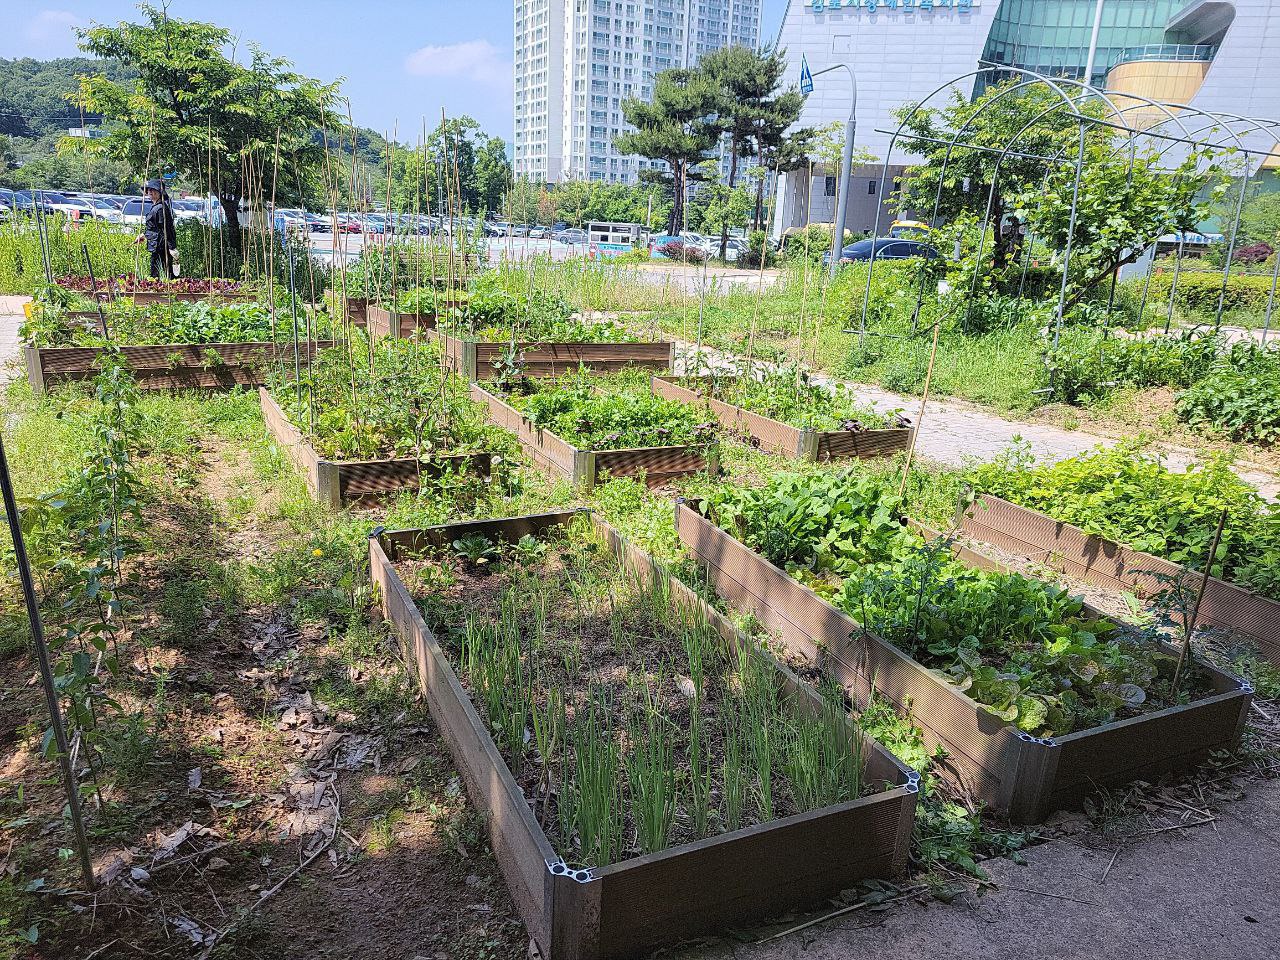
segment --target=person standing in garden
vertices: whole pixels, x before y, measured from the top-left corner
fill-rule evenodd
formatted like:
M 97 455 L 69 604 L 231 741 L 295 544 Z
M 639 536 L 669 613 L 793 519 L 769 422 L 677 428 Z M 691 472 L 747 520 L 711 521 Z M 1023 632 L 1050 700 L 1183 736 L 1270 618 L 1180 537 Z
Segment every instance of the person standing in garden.
M 137 242 L 145 241 L 150 255 L 150 277 L 173 280 L 177 243 L 173 212 L 169 198 L 160 179 L 152 179 L 145 182 L 144 191 L 151 204 L 145 218 L 143 235 L 138 238 Z

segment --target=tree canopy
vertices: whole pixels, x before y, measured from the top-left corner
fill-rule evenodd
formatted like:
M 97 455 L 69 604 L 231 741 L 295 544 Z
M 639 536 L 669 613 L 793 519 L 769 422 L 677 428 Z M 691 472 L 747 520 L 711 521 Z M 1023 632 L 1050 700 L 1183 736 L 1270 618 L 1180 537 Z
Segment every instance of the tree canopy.
M 688 184 L 700 177 L 695 168 L 719 142 L 721 130 L 717 115 L 721 97 L 715 81 L 701 70 L 677 68 L 660 72 L 655 76 L 652 101 L 630 98 L 623 102 L 623 114 L 635 130 L 618 136 L 614 144 L 619 151 L 664 161 L 669 169 L 652 178 L 669 185 L 673 201 L 668 220 L 668 232 L 677 233 L 684 220 L 684 204 Z
M 250 163 L 270 169 L 277 150 L 280 161 L 277 189 L 285 195 L 304 192 L 304 180 L 316 174 L 324 153 L 313 132 L 338 128 L 341 122 L 332 109 L 338 87 L 293 73 L 288 62 L 250 44 L 247 64 L 235 59 L 231 31 L 217 25 L 170 18 L 164 10 L 142 3 L 143 23 L 123 23 L 80 30 L 81 48 L 97 56 L 115 60 L 137 74 L 134 81 L 115 81 L 102 74 L 81 78 L 77 104 L 109 121 L 109 136 L 83 143 L 85 147 L 124 161 L 147 176 L 173 172 L 206 186 L 228 211 L 236 211 L 249 189 Z M 228 216 L 228 243 L 240 250 L 240 231 L 236 216 Z

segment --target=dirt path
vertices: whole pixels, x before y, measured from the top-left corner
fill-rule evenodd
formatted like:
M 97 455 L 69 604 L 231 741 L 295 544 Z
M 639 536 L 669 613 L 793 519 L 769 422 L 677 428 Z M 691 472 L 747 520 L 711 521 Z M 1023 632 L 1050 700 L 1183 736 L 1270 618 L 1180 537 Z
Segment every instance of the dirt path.
M 89 816 L 97 868 L 107 881 L 93 898 L 69 895 L 61 919 L 44 922 L 39 955 L 54 958 L 137 956 L 400 960 L 407 958 L 523 957 L 528 942 L 490 857 L 481 823 L 472 811 L 434 726 L 399 664 L 381 622 L 368 616 L 359 584 L 337 585 L 330 558 L 312 544 L 326 521 L 294 523 L 280 507 L 278 483 L 264 482 L 243 445 L 206 439 L 197 462 L 195 489 L 152 507 L 137 579 L 148 587 L 132 618 L 131 666 L 118 692 L 130 706 L 141 705 L 154 738 L 140 767 L 130 767 L 110 789 L 108 810 Z M 32 809 L 56 810 L 43 801 L 42 764 L 28 754 L 19 767 L 10 757 L 2 776 L 26 781 Z
M 1010 420 L 972 403 L 950 398 L 929 400 L 919 435 L 917 451 L 929 459 L 948 466 L 961 467 L 971 458 L 981 461 L 991 460 L 1017 439 L 1027 442 L 1038 460 L 1052 462 L 1078 455 L 1100 446 L 1115 446 L 1117 438 L 1076 430 L 1068 430 L 1048 424 Z M 861 400 L 874 404 L 879 410 L 900 409 L 915 422 L 920 420 L 920 398 L 896 393 L 872 386 L 849 382 L 815 372 L 811 375 L 816 383 L 843 383 Z M 1234 468 L 1236 473 L 1272 500 L 1280 496 L 1280 477 L 1254 464 L 1239 462 Z M 1184 469 L 1199 459 L 1196 452 L 1186 448 L 1156 445 L 1166 453 L 1170 469 Z M 709 361 L 724 369 L 738 369 L 733 354 L 703 347 L 703 366 Z M 682 370 L 693 363 L 694 346 L 680 341 L 677 354 L 677 368 Z

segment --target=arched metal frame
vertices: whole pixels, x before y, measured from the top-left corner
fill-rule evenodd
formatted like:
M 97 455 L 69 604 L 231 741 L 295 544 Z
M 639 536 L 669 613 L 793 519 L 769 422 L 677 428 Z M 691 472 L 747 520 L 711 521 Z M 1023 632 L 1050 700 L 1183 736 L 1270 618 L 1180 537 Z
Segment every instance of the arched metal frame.
M 902 117 L 896 129 L 878 131 L 891 136 L 882 167 L 872 238 L 879 236 L 893 150 L 900 141 L 946 145 L 930 222 L 937 222 L 946 170 L 957 148 L 999 154 L 991 181 L 968 300 L 971 308 L 981 267 L 1000 169 L 1006 157 L 1040 160 L 1046 164 L 1046 183 L 1054 164 L 1074 162 L 1072 201 L 1054 328 L 1053 351 L 1057 349 L 1065 308 L 1088 130 L 1100 126 L 1122 134 L 1112 154 L 1129 151 L 1129 178 L 1133 176 L 1139 138 L 1160 144 L 1155 154 L 1158 159 L 1177 146 L 1187 147 L 1189 153 L 1223 153 L 1244 155 L 1244 167 L 1236 203 L 1215 319 L 1215 331 L 1221 323 L 1245 198 L 1253 175 L 1254 158 L 1272 156 L 1280 142 L 1280 121 L 1203 110 L 1186 104 L 1161 102 L 1138 94 L 1099 88 L 1083 81 L 1047 76 L 1016 67 L 988 65 L 957 77 L 935 88 Z M 943 91 L 954 90 L 963 94 L 965 81 L 996 72 L 1021 78 L 980 106 L 948 140 L 919 136 L 904 129 L 914 116 Z M 998 149 L 965 140 L 966 133 L 986 110 L 1009 95 L 1035 87 L 1044 87 L 1056 94 L 1060 100 L 1028 123 Z M 1072 137 L 1075 157 L 1068 161 L 1066 143 L 1053 157 L 1043 157 L 1016 149 L 1022 137 L 1049 116 L 1067 110 L 1078 126 L 1078 137 Z M 877 252 L 873 242 L 858 333 L 860 346 L 864 345 Z M 1265 344 L 1280 283 L 1280 252 L 1277 253 L 1261 342 Z M 1146 109 L 1165 115 L 1154 124 L 1139 127 L 1126 119 L 1129 112 Z M 1089 116 L 1079 107 L 1090 100 L 1104 102 L 1109 111 L 1104 117 Z M 1169 306 L 1171 320 L 1183 245 L 1180 238 Z M 1251 147 L 1246 139 L 1261 132 L 1271 142 L 1264 148 Z M 918 319 L 924 300 L 923 273 L 913 316 Z M 1192 131 L 1185 119 L 1192 115 L 1208 122 Z M 1109 325 L 1115 298 L 1114 275 L 1107 308 Z M 1224 131 L 1226 139 L 1202 136 L 1207 131 Z M 1141 257 L 1159 238 L 1153 236 L 1142 248 Z M 1025 283 L 1028 258 L 1023 270 L 1020 291 Z M 1115 101 L 1131 101 L 1122 109 Z M 1165 130 L 1170 125 L 1177 127 L 1176 133 Z M 1143 309 L 1147 298 L 1144 286 Z

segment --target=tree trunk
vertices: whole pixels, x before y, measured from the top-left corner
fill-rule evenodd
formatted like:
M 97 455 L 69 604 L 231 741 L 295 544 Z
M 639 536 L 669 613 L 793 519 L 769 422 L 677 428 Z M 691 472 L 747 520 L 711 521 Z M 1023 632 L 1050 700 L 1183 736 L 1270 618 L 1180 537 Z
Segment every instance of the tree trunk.
M 738 143 L 731 141 L 731 159 L 728 183 L 728 188 L 731 195 L 735 185 L 738 166 Z M 727 216 L 722 222 L 722 227 L 719 256 L 722 261 L 726 260 L 727 249 L 728 229 Z M 726 198 L 726 215 L 728 211 L 729 198 Z
M 218 198 L 224 215 L 228 245 L 235 254 L 239 255 L 243 254 L 243 239 L 241 226 L 239 222 L 239 204 L 242 198 L 238 195 L 220 194 Z
M 683 162 L 672 163 L 673 203 L 667 231 L 670 236 L 680 236 L 680 228 L 683 218 L 685 183 Z

